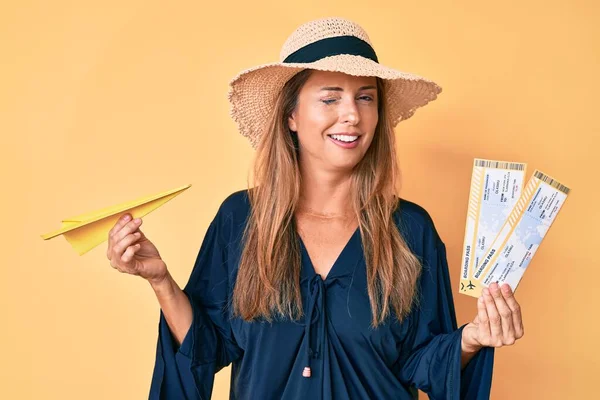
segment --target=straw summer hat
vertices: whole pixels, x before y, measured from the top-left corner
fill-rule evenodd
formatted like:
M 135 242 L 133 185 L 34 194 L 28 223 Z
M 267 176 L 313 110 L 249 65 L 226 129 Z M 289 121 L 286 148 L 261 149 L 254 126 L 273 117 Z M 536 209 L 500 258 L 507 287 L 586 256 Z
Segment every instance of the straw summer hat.
M 244 70 L 231 80 L 228 96 L 230 103 L 230 114 L 238 126 L 240 133 L 248 138 L 254 148 L 258 145 L 262 132 L 268 125 L 277 96 L 287 81 L 294 75 L 304 69 L 312 69 L 326 71 L 336 71 L 357 76 L 375 76 L 383 79 L 387 89 L 387 100 L 393 126 L 402 120 L 410 118 L 418 108 L 435 99 L 442 89 L 436 83 L 414 74 L 399 71 L 380 64 L 367 34 L 364 29 L 354 22 L 343 18 L 332 17 L 314 20 L 301 25 L 287 38 L 281 50 L 279 62 L 260 65 Z

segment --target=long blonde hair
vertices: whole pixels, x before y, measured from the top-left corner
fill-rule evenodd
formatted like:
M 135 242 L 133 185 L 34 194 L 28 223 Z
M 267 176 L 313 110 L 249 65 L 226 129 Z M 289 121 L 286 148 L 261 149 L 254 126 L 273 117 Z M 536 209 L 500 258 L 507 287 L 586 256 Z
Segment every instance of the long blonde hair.
M 288 127 L 288 118 L 296 107 L 299 92 L 312 71 L 307 69 L 300 72 L 290 79 L 279 94 L 270 124 L 265 130 L 258 146 L 253 171 L 253 177 L 257 185 L 248 191 L 251 209 L 243 237 L 244 244 L 232 301 L 234 315 L 250 321 L 259 317 L 272 321 L 273 313 L 296 320 L 303 316 L 300 285 L 301 254 L 294 215 L 300 195 L 300 179 L 297 140 Z M 410 311 L 416 299 L 416 283 L 422 267 L 402 237 L 392 216 L 399 204 L 396 188 L 400 173 L 395 148 L 395 134 L 387 113 L 384 81 L 377 77 L 378 105 L 379 119 L 372 142 L 364 157 L 353 170 L 351 186 L 352 202 L 359 224 L 366 264 L 368 293 L 372 312 L 372 326 L 376 327 L 386 319 L 392 307 L 401 322 Z

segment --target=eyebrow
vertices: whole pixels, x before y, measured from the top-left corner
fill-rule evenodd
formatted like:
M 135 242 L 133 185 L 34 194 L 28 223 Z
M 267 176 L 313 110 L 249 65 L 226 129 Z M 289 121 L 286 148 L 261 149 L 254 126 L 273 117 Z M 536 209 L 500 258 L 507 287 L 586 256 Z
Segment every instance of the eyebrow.
M 340 87 L 323 87 L 319 90 L 324 91 L 342 91 L 344 90 Z M 363 86 L 359 88 L 359 91 L 371 89 L 376 89 L 376 86 L 370 85 L 368 86 Z

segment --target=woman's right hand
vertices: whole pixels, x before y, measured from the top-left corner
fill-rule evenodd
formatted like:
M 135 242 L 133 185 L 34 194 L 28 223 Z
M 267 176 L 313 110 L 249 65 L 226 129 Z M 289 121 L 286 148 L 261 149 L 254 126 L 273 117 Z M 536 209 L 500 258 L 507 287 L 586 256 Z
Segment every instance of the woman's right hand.
M 166 265 L 161 258 L 157 249 L 151 241 L 143 234 L 139 228 L 142 223 L 141 217 L 138 221 L 131 219 L 131 215 L 126 212 L 117 222 L 109 232 L 107 257 L 110 261 L 111 266 L 121 272 L 139 276 L 147 280 L 151 283 L 159 283 L 167 277 L 168 273 Z

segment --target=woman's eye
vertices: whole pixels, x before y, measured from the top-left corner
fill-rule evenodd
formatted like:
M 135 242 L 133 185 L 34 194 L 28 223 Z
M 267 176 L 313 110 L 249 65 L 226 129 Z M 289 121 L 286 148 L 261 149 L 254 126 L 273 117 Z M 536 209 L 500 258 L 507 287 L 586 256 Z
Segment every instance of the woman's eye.
M 374 101 L 372 100 L 374 99 L 370 96 L 360 96 L 359 99 L 364 100 L 368 102 Z M 337 100 L 335 99 L 327 99 L 325 100 L 320 100 L 324 103 L 327 104 L 331 104 Z
M 373 97 L 366 95 L 364 96 L 360 96 L 359 99 L 369 102 L 371 102 L 373 101 Z M 338 99 L 325 99 L 320 101 L 328 105 L 333 103 Z

